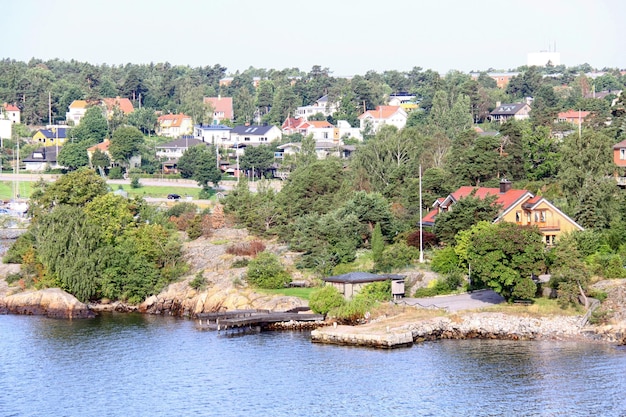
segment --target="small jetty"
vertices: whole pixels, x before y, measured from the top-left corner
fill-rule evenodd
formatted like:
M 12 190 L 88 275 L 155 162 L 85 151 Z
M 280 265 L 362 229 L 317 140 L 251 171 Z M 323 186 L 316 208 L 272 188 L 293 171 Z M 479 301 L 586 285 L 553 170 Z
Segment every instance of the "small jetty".
M 297 308 L 283 312 L 274 312 L 267 310 L 236 310 L 197 314 L 196 319 L 201 326 L 220 331 L 250 328 L 266 329 L 271 328 L 277 324 L 294 322 L 297 323 L 321 323 L 325 320 L 322 314 L 306 313 L 303 309 Z M 304 326 L 294 326 L 294 328 L 301 328 Z M 284 328 L 287 326 L 278 326 Z

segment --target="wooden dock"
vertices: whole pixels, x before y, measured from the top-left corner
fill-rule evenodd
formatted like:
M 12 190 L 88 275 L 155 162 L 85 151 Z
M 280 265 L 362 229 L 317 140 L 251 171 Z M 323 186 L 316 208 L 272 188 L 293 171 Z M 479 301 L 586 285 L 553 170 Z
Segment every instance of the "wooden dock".
M 229 311 L 199 314 L 196 317 L 200 324 L 208 326 L 210 328 L 214 328 L 219 331 L 223 330 L 247 327 L 258 327 L 262 329 L 277 323 L 296 322 L 320 322 L 324 320 L 324 316 L 320 314 L 304 313 L 298 311 L 274 312 L 266 310 L 235 310 Z

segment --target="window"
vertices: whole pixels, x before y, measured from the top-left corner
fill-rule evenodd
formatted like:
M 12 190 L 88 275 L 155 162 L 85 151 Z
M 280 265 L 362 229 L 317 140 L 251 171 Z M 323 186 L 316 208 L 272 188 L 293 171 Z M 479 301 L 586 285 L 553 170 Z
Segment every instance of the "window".
M 244 137 L 244 141 L 250 142 L 248 141 L 250 141 L 250 137 Z
M 625 160 L 626 158 L 626 149 L 622 148 L 621 150 L 620 148 L 620 160 Z
M 324 139 L 328 139 L 328 132 L 323 132 L 323 137 Z
M 541 211 L 540 212 L 540 222 L 545 223 L 546 221 L 546 212 L 547 211 L 543 210 Z
M 516 215 L 516 221 L 517 223 L 521 223 L 522 214 L 521 211 L 517 211 L 515 217 Z

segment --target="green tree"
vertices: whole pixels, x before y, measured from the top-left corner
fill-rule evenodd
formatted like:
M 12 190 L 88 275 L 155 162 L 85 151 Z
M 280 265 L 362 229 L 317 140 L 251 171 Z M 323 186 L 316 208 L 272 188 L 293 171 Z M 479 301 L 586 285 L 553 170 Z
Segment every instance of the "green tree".
M 585 292 L 587 291 L 591 276 L 588 268 L 582 259 L 584 255 L 579 251 L 576 239 L 578 233 L 561 236 L 555 247 L 552 248 L 550 256 L 553 260 L 550 267 L 551 277 L 550 281 L 548 285 L 557 291 L 559 303 L 562 307 L 566 307 L 570 305 L 577 305 L 579 296 L 585 297 Z
M 81 168 L 62 176 L 53 183 L 46 186 L 35 191 L 31 197 L 32 207 L 44 210 L 49 210 L 58 205 L 64 205 L 83 206 L 98 197 L 107 193 L 108 189 L 105 180 L 95 173 L 95 171 L 87 168 Z
M 111 163 L 110 159 L 107 154 L 103 152 L 98 149 L 96 149 L 92 155 L 91 161 L 91 165 L 95 168 L 106 168 L 110 167 Z
M 86 142 L 81 142 L 67 143 L 60 149 L 58 157 L 58 163 L 72 171 L 82 167 L 85 167 L 89 165 L 89 160 L 87 150 L 89 144 Z
M 143 108 L 136 109 L 131 113 L 127 117 L 128 124 L 140 130 L 144 135 L 148 135 L 154 132 L 157 121 L 157 117 L 154 109 L 145 107 L 141 107 Z
M 114 132 L 110 142 L 109 151 L 113 160 L 127 164 L 133 156 L 138 155 L 141 148 L 144 142 L 144 137 L 140 130 L 132 126 L 124 126 L 119 128 Z
M 321 288 L 316 289 L 311 293 L 309 301 L 309 306 L 314 313 L 322 314 L 326 314 L 334 308 L 344 305 L 346 301 L 341 293 L 334 287 L 330 285 L 327 285 Z
M 384 240 L 381 229 L 380 223 L 377 223 L 372 233 L 372 243 L 371 243 L 373 259 L 375 264 L 378 264 L 382 259 L 383 252 L 385 247 Z
M 244 155 L 240 159 L 240 168 L 244 170 L 252 170 L 252 175 L 254 179 L 256 176 L 255 172 L 259 172 L 259 176 L 263 176 L 273 165 L 274 161 L 274 148 L 268 145 L 259 145 L 261 146 L 254 147 L 250 146 L 246 148 Z
M 440 213 L 435 220 L 434 232 L 441 241 L 453 245 L 455 237 L 459 231 L 466 230 L 481 221 L 487 221 L 492 222 L 496 217 L 501 207 L 500 205 L 494 204 L 498 196 L 488 196 L 484 198 L 476 197 L 474 192 L 468 196 L 460 199 L 454 204 L 454 209 Z
M 535 296 L 536 288 L 530 277 L 545 270 L 544 247 L 541 233 L 537 227 L 521 227 L 513 223 L 502 222 L 485 227 L 472 233 L 467 251 L 468 262 L 471 266 L 471 278 L 474 285 L 486 285 L 509 300 L 516 298 L 521 299 L 527 299 Z
M 70 138 L 74 139 L 77 141 L 84 141 L 92 145 L 103 141 L 107 137 L 108 131 L 108 125 L 100 106 L 93 106 L 88 108 L 79 125 L 71 129 L 69 133 Z
M 291 278 L 285 270 L 277 256 L 269 252 L 264 251 L 260 253 L 253 259 L 249 262 L 246 276 L 248 281 L 253 285 L 258 287 L 267 289 L 282 288 L 291 282 Z
M 217 186 L 221 178 L 221 172 L 217 166 L 217 158 L 214 147 L 200 144 L 192 147 L 186 150 L 179 160 L 178 164 L 178 168 L 183 178 L 193 178 L 204 190 L 208 190 L 210 182 Z

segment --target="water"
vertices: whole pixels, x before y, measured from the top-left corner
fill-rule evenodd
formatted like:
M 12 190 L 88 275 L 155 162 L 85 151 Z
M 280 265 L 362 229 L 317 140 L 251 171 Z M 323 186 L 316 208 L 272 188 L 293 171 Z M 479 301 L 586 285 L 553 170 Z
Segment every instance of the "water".
M 188 320 L 128 314 L 103 316 L 93 320 L 68 321 L 10 315 L 0 316 L 0 416 L 377 416 L 626 416 L 626 350 L 608 345 L 567 342 L 456 341 L 431 342 L 392 351 L 311 344 L 308 333 L 290 332 L 266 332 L 232 337 L 198 329 L 193 321 Z

